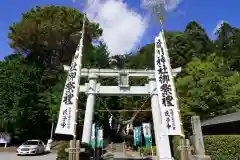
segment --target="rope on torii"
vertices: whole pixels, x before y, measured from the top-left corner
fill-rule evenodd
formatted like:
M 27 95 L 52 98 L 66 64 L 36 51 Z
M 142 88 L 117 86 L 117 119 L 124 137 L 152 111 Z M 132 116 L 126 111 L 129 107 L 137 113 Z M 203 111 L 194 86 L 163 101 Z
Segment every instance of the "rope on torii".
M 151 94 L 145 99 L 143 103 L 139 108 L 140 109 L 136 109 L 135 112 L 137 112 L 128 120 L 119 122 L 123 125 L 126 125 L 133 122 L 136 118 L 140 111 L 141 113 L 142 109 L 145 105 L 147 101 L 148 101 L 152 94 L 152 93 L 157 89 L 153 90 Z M 99 96 L 96 94 L 98 99 L 100 100 L 100 104 L 101 102 L 105 109 L 107 110 L 101 110 L 107 112 L 111 115 L 113 119 L 117 120 L 117 118 L 113 115 L 111 111 L 113 110 L 108 109 L 108 108 L 105 103 L 103 103 Z M 127 110 L 133 112 L 134 112 L 134 110 Z M 116 113 L 118 111 L 116 110 L 115 110 Z M 151 111 L 150 108 L 149 111 Z M 112 111 L 114 112 L 114 110 Z M 125 111 L 127 111 L 126 109 Z

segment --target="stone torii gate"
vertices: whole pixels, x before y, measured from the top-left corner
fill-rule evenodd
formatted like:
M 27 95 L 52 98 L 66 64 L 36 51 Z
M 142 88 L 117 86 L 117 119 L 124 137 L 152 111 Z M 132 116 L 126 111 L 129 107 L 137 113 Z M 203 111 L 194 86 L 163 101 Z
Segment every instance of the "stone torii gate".
M 161 123 L 160 107 L 158 99 L 155 76 L 155 70 L 140 70 L 126 69 L 122 70 L 112 69 L 90 69 L 82 68 L 81 71 L 81 77 L 88 77 L 89 83 L 85 83 L 85 85 L 80 85 L 79 92 L 83 92 L 87 94 L 87 98 L 85 114 L 84 124 L 82 136 L 82 142 L 80 143 L 90 144 L 91 130 L 92 125 L 93 121 L 93 117 L 95 108 L 94 107 L 96 98 L 96 94 L 106 96 L 151 96 L 151 103 L 152 113 L 156 143 L 157 147 L 157 151 L 159 155 L 159 159 L 165 159 L 163 160 L 172 159 L 171 152 L 168 135 L 164 135 L 162 131 L 164 130 L 163 126 Z M 118 86 L 103 86 L 99 83 L 96 82 L 99 77 L 109 77 L 113 78 L 114 77 L 118 78 Z M 148 83 L 143 86 L 129 86 L 129 77 L 148 77 Z M 175 76 L 181 72 L 181 67 L 172 70 L 173 76 Z M 68 71 L 70 67 L 65 65 L 63 70 Z

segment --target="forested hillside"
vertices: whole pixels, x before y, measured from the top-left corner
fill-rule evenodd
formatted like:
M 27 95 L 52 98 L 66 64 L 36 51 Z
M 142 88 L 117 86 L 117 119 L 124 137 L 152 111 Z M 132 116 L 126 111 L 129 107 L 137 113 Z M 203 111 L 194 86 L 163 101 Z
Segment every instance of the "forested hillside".
M 29 138 L 32 136 L 38 136 L 38 138 L 45 138 L 49 136 L 52 122 L 56 123 L 59 108 L 66 75 L 63 70 L 63 65 L 69 65 L 76 49 L 79 38 L 79 32 L 81 29 L 83 14 L 72 8 L 53 6 L 44 7 L 37 7 L 23 14 L 21 20 L 10 26 L 9 31 L 10 46 L 14 49 L 15 53 L 8 56 L 0 63 L 0 131 L 6 131 L 21 139 Z M 166 31 L 167 45 L 168 45 L 172 68 L 182 67 L 183 71 L 176 79 L 176 84 L 183 121 L 187 133 L 190 121 L 189 118 L 193 115 L 199 115 L 203 118 L 224 114 L 238 110 L 240 102 L 240 78 L 239 74 L 240 68 L 240 29 L 225 23 L 221 27 L 216 33 L 217 39 L 212 41 L 205 31 L 203 26 L 194 21 L 188 23 L 184 31 Z M 92 41 L 102 35 L 102 31 L 99 25 L 88 21 L 86 28 L 84 47 L 83 66 L 87 68 L 113 68 L 154 69 L 154 63 L 153 59 L 154 51 L 154 44 L 149 44 L 143 47 L 135 54 L 130 54 L 123 56 L 116 56 L 110 57 L 106 45 L 102 44 L 96 47 L 91 44 Z M 101 122 L 107 120 L 107 112 L 98 112 L 99 109 L 105 109 L 106 105 L 110 109 L 135 109 L 140 107 L 144 102 L 147 97 L 98 97 L 96 106 L 95 119 Z M 86 96 L 81 94 L 79 100 L 80 115 L 78 122 L 80 127 L 83 123 Z M 147 121 L 151 119 L 151 112 L 142 112 L 136 117 L 136 121 Z M 131 112 L 120 112 L 115 115 L 124 120 L 128 119 L 135 113 Z M 145 84 L 145 79 L 132 79 L 131 84 Z M 101 79 L 101 83 L 110 85 L 117 82 L 109 79 Z M 150 109 L 150 100 L 141 109 Z M 82 79 L 81 83 L 86 82 Z

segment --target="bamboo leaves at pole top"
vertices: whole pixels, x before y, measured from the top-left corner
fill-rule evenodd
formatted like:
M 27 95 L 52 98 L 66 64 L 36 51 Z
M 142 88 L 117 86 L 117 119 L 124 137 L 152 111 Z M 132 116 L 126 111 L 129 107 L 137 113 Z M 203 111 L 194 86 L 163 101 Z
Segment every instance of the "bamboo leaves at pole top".
M 142 1 L 141 5 L 143 9 L 147 10 L 151 15 L 159 20 L 160 20 L 160 25 L 163 26 L 164 19 L 166 15 L 167 12 L 170 12 L 177 8 L 178 5 L 180 4 L 181 0 L 142 0 Z
M 73 3 L 76 3 L 77 1 L 81 4 L 80 5 L 84 10 L 85 11 L 94 4 L 96 0 L 72 0 Z
M 143 8 L 148 9 L 153 9 L 153 12 L 156 12 L 161 13 L 163 11 L 170 12 L 177 8 L 177 7 L 180 3 L 183 0 L 142 0 L 142 3 L 141 4 Z

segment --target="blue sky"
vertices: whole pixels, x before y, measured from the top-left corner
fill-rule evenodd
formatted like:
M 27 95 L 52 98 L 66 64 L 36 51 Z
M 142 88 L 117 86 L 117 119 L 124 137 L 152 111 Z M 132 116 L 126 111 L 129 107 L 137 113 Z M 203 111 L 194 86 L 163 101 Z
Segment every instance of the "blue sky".
M 167 14 L 167 18 L 165 24 L 165 28 L 168 30 L 183 31 L 186 25 L 190 21 L 195 20 L 203 26 L 212 38 L 212 32 L 215 27 L 219 21 L 224 20 L 228 22 L 233 26 L 240 27 L 240 22 L 238 19 L 238 15 L 240 15 L 240 9 L 239 11 L 240 1 L 238 0 L 227 0 L 229 1 L 221 0 L 185 0 L 179 5 L 178 9 L 174 12 Z M 29 9 L 38 5 L 47 5 L 51 4 L 68 6 L 80 9 L 79 3 L 74 3 L 70 0 L 7 0 L 9 1 L 3 0 L 0 3 L 0 47 L 0 59 L 7 55 L 12 53 L 12 50 L 9 48 L 8 43 L 9 41 L 7 37 L 8 31 L 8 27 L 14 23 L 14 22 L 18 22 L 21 18 L 21 13 L 28 11 Z M 147 30 L 142 38 L 140 46 L 141 46 L 147 43 L 153 42 L 154 38 L 159 30 L 159 26 L 156 24 L 152 24 Z M 137 11 L 142 11 L 139 8 L 140 0 L 125 0 L 128 4 L 129 7 L 133 8 Z

